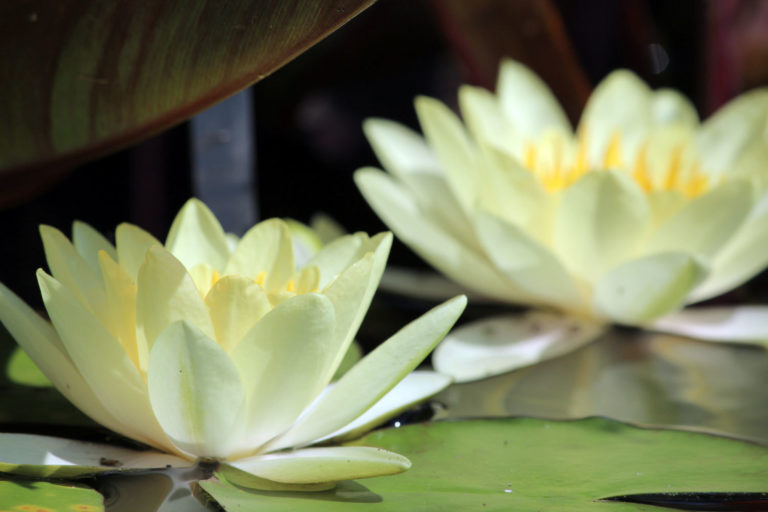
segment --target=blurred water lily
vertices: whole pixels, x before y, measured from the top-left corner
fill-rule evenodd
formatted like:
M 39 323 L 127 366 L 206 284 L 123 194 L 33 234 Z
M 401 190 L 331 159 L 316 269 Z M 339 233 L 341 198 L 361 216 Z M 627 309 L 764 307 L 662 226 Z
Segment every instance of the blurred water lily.
M 220 461 L 223 475 L 240 485 L 270 489 L 316 489 L 330 486 L 334 481 L 397 473 L 409 468 L 409 460 L 397 454 L 368 447 L 306 447 L 315 443 L 354 435 L 447 386 L 450 378 L 433 372 L 411 372 L 443 337 L 463 310 L 466 299 L 460 296 L 434 309 L 398 332 L 329 386 L 365 314 L 385 266 L 392 234 L 344 236 L 322 248 L 297 271 L 290 230 L 285 222 L 274 218 L 256 225 L 239 240 L 226 236 L 213 214 L 200 202 L 192 199 L 179 211 L 164 245 L 136 226 L 123 224 L 117 227 L 115 247 L 85 223 L 74 223 L 73 244 L 58 230 L 45 226 L 40 228 L 51 275 L 39 269 L 38 280 L 51 323 L 41 318 L 8 289 L 0 284 L 0 320 L 56 387 L 83 412 L 109 429 L 163 451 L 117 456 L 121 467 L 184 465 L 199 459 Z M 5 434 L 0 437 L 0 470 L 20 473 L 66 475 L 113 468 L 111 447 L 83 445 L 51 438 Z
M 422 96 L 416 100 L 416 109 L 425 138 L 398 124 L 382 119 L 369 119 L 363 128 L 387 174 L 371 167 L 356 171 L 355 180 L 372 208 L 404 242 L 446 276 L 466 288 L 501 301 L 535 306 L 554 311 L 529 313 L 506 341 L 497 321 L 484 328 L 472 325 L 448 337 L 433 356 L 436 368 L 464 381 L 506 371 L 572 350 L 595 338 L 609 322 L 663 330 L 706 339 L 765 343 L 768 338 L 768 307 L 680 309 L 687 305 L 717 296 L 748 280 L 768 265 L 768 193 L 768 89 L 757 90 L 741 95 L 701 124 L 693 105 L 677 91 L 666 89 L 653 91 L 629 70 L 614 71 L 593 91 L 575 132 L 551 92 L 535 74 L 516 61 L 502 63 L 496 95 L 478 87 L 463 86 L 458 94 L 463 122 L 442 103 Z

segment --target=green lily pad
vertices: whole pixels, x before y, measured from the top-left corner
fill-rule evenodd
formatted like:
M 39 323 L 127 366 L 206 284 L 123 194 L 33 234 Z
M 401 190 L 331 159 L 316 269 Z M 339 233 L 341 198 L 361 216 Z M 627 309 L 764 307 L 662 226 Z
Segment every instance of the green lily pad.
M 411 459 L 413 467 L 403 474 L 342 483 L 335 490 L 317 493 L 269 493 L 244 490 L 217 478 L 200 482 L 200 487 L 226 510 L 290 511 L 295 510 L 318 511 L 364 510 L 364 503 L 376 503 L 375 511 L 513 510 L 522 512 L 543 511 L 651 511 L 660 509 L 645 505 L 599 501 L 612 496 L 645 493 L 695 492 L 762 492 L 768 490 L 768 449 L 754 444 L 690 432 L 643 429 L 601 418 L 562 422 L 525 418 L 427 423 L 377 431 L 351 444 L 377 446 L 403 454 Z
M 14 481 L 0 480 L 0 512 L 21 512 L 25 511 L 34 512 L 104 512 L 103 496 L 91 488 L 69 484 L 57 484 L 39 481 Z

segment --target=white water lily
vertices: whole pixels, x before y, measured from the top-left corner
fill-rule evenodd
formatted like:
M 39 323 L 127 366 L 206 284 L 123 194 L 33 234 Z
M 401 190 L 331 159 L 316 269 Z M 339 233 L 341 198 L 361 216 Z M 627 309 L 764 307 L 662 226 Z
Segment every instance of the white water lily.
M 559 311 L 559 315 L 523 320 L 533 334 L 533 346 L 520 331 L 514 335 L 515 344 L 484 340 L 481 329 L 449 336 L 433 356 L 436 368 L 466 380 L 505 371 L 571 350 L 593 339 L 609 323 L 667 330 L 710 340 L 765 342 L 768 338 L 768 308 L 753 307 L 747 312 L 704 309 L 679 313 L 684 306 L 714 297 L 745 282 L 768 265 L 768 193 L 768 89 L 756 90 L 738 97 L 701 124 L 692 103 L 670 88 L 653 91 L 630 71 L 615 71 L 598 85 L 588 102 L 575 132 L 548 87 L 525 66 L 509 60 L 502 64 L 496 93 L 465 85 L 458 94 L 463 122 L 440 101 L 423 97 L 416 99 L 416 109 L 425 138 L 398 124 L 383 119 L 368 120 L 363 128 L 387 173 L 371 167 L 356 171 L 355 180 L 369 204 L 398 237 L 438 270 L 467 289 L 501 301 Z
M 219 461 L 225 476 L 241 485 L 270 489 L 314 489 L 327 487 L 335 481 L 403 472 L 411 464 L 405 457 L 379 449 L 363 447 L 310 447 L 316 442 L 333 440 L 371 426 L 447 386 L 450 378 L 433 372 L 411 372 L 443 337 L 463 310 L 466 299 L 460 296 L 430 311 L 395 334 L 329 386 L 367 310 L 384 268 L 392 238 L 389 232 L 370 237 L 362 233 L 345 236 L 323 248 L 296 271 L 289 227 L 278 218 L 259 223 L 233 244 L 209 209 L 192 199 L 179 211 L 164 245 L 136 226 L 122 223 L 116 230 L 116 247 L 87 225 L 75 223 L 72 243 L 58 230 L 45 226 L 40 228 L 51 275 L 39 269 L 38 280 L 51 323 L 42 318 L 0 284 L 0 321 L 57 388 L 85 414 L 114 431 L 164 452 L 112 456 L 113 447 L 85 448 L 75 442 L 13 434 L 0 435 L 0 471 L 70 475 L 115 466 L 104 462 L 118 457 L 122 467 L 184 465 L 200 459 Z M 10 448 L 35 445 L 36 450 Z

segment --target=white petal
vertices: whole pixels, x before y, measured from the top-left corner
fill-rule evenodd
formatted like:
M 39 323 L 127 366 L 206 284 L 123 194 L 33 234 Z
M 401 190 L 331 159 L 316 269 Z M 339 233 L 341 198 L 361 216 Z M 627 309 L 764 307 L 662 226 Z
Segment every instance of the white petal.
M 173 443 L 183 451 L 199 457 L 226 457 L 230 454 L 242 434 L 245 399 L 243 385 L 236 367 L 230 358 L 216 343 L 195 327 L 184 321 L 179 321 L 171 325 L 158 336 L 150 353 L 147 385 L 154 414 Z
M 418 97 L 415 103 L 417 114 L 426 138 L 430 146 L 434 150 L 453 193 L 464 208 L 468 208 L 472 206 L 476 197 L 477 189 L 477 151 L 457 116 L 440 101 L 426 97 Z
M 421 402 L 445 389 L 452 381 L 451 377 L 436 372 L 426 371 L 414 371 L 409 374 L 362 415 L 342 428 L 320 440 L 320 442 L 330 439 L 335 441 L 355 438 L 414 405 Z
M 315 266 L 319 269 L 321 278 L 319 284 L 319 289 L 323 289 L 342 272 L 361 258 L 367 252 L 374 251 L 375 245 L 371 244 L 371 240 L 366 233 L 356 233 L 343 236 L 331 242 L 323 248 L 309 260 L 306 262 L 306 266 Z
M 333 433 L 361 415 L 379 400 L 419 364 L 454 324 L 466 305 L 466 297 L 459 296 L 431 310 L 403 328 L 369 354 L 341 378 L 329 392 L 301 417 L 291 429 L 268 445 L 267 450 L 275 450 L 291 446 L 302 446 Z
M 712 272 L 706 281 L 693 292 L 690 302 L 695 302 L 713 297 L 730 290 L 743 283 L 765 268 L 768 263 L 768 252 L 766 248 L 768 244 L 768 194 L 764 194 L 758 201 L 740 228 L 717 255 L 712 263 Z
M 70 290 L 78 299 L 95 313 L 100 319 L 104 319 L 106 298 L 104 292 L 100 273 L 96 271 L 80 256 L 67 238 L 58 229 L 41 224 L 40 231 L 50 272 L 59 282 Z
M 0 471 L 29 477 L 70 478 L 100 472 L 144 469 L 160 469 L 170 467 L 191 467 L 194 463 L 176 456 L 150 450 L 140 451 L 115 446 L 61 438 L 27 434 L 0 433 Z
M 72 238 L 73 244 L 78 253 L 89 265 L 94 272 L 100 273 L 100 266 L 98 260 L 98 252 L 102 250 L 106 252 L 113 260 L 117 261 L 117 253 L 115 247 L 103 236 L 91 226 L 83 222 L 76 221 L 73 223 Z
M 160 242 L 150 234 L 137 226 L 127 223 L 121 223 L 116 229 L 115 235 L 116 239 L 116 245 L 118 257 L 117 261 L 134 281 L 136 281 L 139 270 L 144 261 L 147 250 L 154 245 L 163 246 Z
M 659 227 L 648 243 L 648 252 L 677 251 L 689 252 L 708 259 L 716 256 L 739 229 L 752 208 L 752 189 L 749 183 L 742 181 L 734 181 L 720 186 L 688 203 Z
M 199 200 L 193 198 L 187 201 L 178 213 L 173 222 L 166 240 L 166 248 L 172 253 L 188 268 L 201 263 L 206 263 L 218 270 L 222 271 L 229 257 L 229 248 L 225 234 L 219 222 L 209 208 Z
M 515 316 L 507 316 L 484 319 L 462 326 L 450 333 L 434 352 L 432 360 L 436 370 L 452 376 L 456 382 L 465 382 L 493 376 L 560 356 L 573 351 L 597 338 L 605 330 L 605 325 L 566 315 L 534 310 Z
M 637 185 L 625 175 L 615 172 L 595 172 L 587 174 L 563 192 L 555 223 L 553 244 L 556 250 L 571 271 L 588 281 L 594 281 L 598 276 L 633 254 L 638 242 L 644 235 L 650 219 L 649 206 L 645 195 Z
M 518 141 L 522 143 L 522 139 L 511 121 L 505 117 L 504 113 L 500 106 L 496 96 L 486 89 L 479 87 L 464 85 L 459 88 L 459 102 L 462 116 L 469 131 L 477 142 L 483 144 L 488 144 L 497 148 L 511 150 L 515 155 L 519 154 L 513 150 L 522 151 L 522 144 L 514 144 Z M 527 123 L 523 123 L 520 130 L 525 130 L 531 128 Z
M 440 166 L 432 151 L 421 135 L 402 125 L 389 120 L 372 118 L 365 120 L 362 128 L 378 159 L 385 168 L 394 174 L 402 177 L 412 172 L 427 172 L 440 173 Z
M 768 347 L 768 306 L 754 306 L 747 305 L 730 307 L 697 307 L 684 309 L 661 318 L 652 323 L 648 328 L 699 339 L 726 342 L 757 342 Z
M 260 274 L 265 273 L 264 288 L 269 292 L 278 292 L 292 278 L 295 272 L 295 265 L 293 253 L 293 243 L 290 230 L 285 222 L 280 219 L 275 218 L 266 220 L 249 229 L 241 239 L 225 268 L 225 274 L 237 274 L 256 279 Z
M 588 308 L 577 284 L 558 259 L 548 248 L 541 245 L 516 226 L 494 216 L 477 210 L 475 217 L 477 231 L 489 257 L 513 285 L 526 292 L 531 303 L 541 303 L 555 305 L 565 309 L 575 310 Z
M 619 70 L 611 73 L 595 88 L 586 105 L 579 126 L 579 133 L 585 133 L 588 146 L 588 158 L 592 167 L 602 165 L 606 153 L 613 138 L 619 135 L 624 163 L 631 160 L 651 127 L 651 107 L 652 93 L 648 86 L 633 73 L 626 70 Z
M 114 430 L 119 429 L 119 423 L 114 417 L 101 403 L 77 369 L 67 353 L 66 348 L 51 324 L 35 312 L 10 290 L 0 283 L 0 320 L 12 336 L 59 391 L 79 409 L 96 421 Z
M 260 455 L 231 462 L 229 465 L 262 478 L 284 483 L 318 483 L 395 474 L 407 470 L 410 466 L 410 461 L 401 455 L 378 448 L 369 447 L 345 446 L 345 447 L 311 448 L 283 453 Z
M 333 345 L 328 349 L 336 355 L 324 380 L 329 381 L 341 362 L 348 348 L 357 332 L 370 305 L 384 270 L 391 246 L 393 237 L 391 233 L 382 233 L 372 238 L 370 242 L 373 252 L 366 255 L 335 278 L 322 292 L 333 303 L 336 319 L 336 326 Z
M 616 322 L 632 325 L 640 325 L 654 320 L 682 306 L 692 289 L 702 281 L 708 270 L 703 263 L 690 254 L 675 252 L 667 252 L 636 259 L 620 265 L 603 276 L 596 286 L 595 295 L 595 307 L 600 314 Z
M 740 165 L 742 160 L 750 158 L 755 150 L 765 149 L 765 139 L 768 126 L 767 116 L 768 112 L 768 89 L 757 89 L 741 95 L 724 106 L 702 124 L 697 143 L 698 149 L 707 168 L 722 174 L 734 172 Z
M 296 296 L 280 304 L 267 314 L 249 331 L 232 352 L 232 358 L 240 373 L 247 400 L 246 434 L 238 448 L 245 451 L 254 449 L 288 428 L 325 387 L 332 372 L 330 368 L 337 356 L 333 343 L 335 316 L 332 302 L 323 295 L 314 293 Z
M 403 187 L 381 171 L 371 168 L 366 168 L 357 171 L 354 176 L 356 183 L 369 204 L 380 217 L 404 243 L 437 269 L 464 287 L 501 300 L 525 302 L 530 297 L 524 292 L 511 285 L 486 257 L 478 252 L 479 247 L 466 246 L 449 233 L 443 230 L 423 214 L 419 206 Z
M 143 330 L 149 350 L 158 334 L 178 320 L 185 320 L 204 332 L 209 338 L 215 338 L 215 333 L 208 310 L 194 282 L 182 264 L 169 252 L 160 246 L 153 246 L 147 252 L 144 263 L 140 268 L 137 282 L 138 286 L 136 305 L 137 328 Z
M 524 65 L 511 60 L 505 60 L 502 64 L 500 69 L 497 87 L 497 93 L 501 107 L 505 115 L 524 136 L 532 139 L 537 137 L 545 130 L 554 128 L 569 132 L 572 128 L 564 112 L 556 99 L 545 83 L 534 73 Z
M 250 329 L 267 313 L 272 309 L 267 296 L 261 287 L 252 280 L 246 277 L 234 275 L 229 275 L 219 279 L 206 296 L 205 303 L 208 308 L 216 336 L 215 340 L 226 352 L 231 352 Z
M 139 372 L 120 344 L 88 310 L 63 285 L 39 269 L 38 280 L 46 309 L 73 363 L 102 404 L 118 422 L 113 428 L 118 432 L 154 446 L 167 447 L 167 440 L 151 411 L 144 381 Z

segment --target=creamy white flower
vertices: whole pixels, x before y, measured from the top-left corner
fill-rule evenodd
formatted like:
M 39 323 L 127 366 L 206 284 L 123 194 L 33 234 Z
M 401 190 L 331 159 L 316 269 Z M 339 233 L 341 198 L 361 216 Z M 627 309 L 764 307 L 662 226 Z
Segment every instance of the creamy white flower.
M 615 323 L 694 333 L 689 329 L 692 317 L 674 316 L 685 305 L 714 297 L 748 280 L 768 264 L 768 194 L 768 89 L 749 92 L 732 101 L 704 123 L 700 123 L 694 106 L 678 92 L 667 89 L 654 91 L 629 71 L 615 71 L 599 84 L 589 100 L 575 132 L 549 89 L 529 69 L 514 61 L 502 63 L 496 95 L 478 87 L 463 86 L 458 96 L 464 123 L 443 104 L 431 98 L 417 98 L 416 108 L 425 138 L 394 122 L 376 119 L 366 121 L 365 132 L 388 174 L 372 168 L 360 169 L 354 178 L 371 207 L 403 241 L 438 270 L 467 289 L 501 301 L 553 309 L 594 327 L 572 349 L 598 334 L 600 325 Z M 763 308 L 759 321 L 737 329 L 713 330 L 703 337 L 756 341 L 768 338 L 768 315 Z M 460 352 L 444 358 L 453 343 L 448 340 L 438 348 L 436 364 L 440 371 L 473 364 Z M 714 317 L 705 311 L 699 320 L 712 323 Z
M 328 387 L 366 312 L 383 271 L 391 243 L 391 234 L 345 236 L 321 249 L 298 270 L 294 264 L 293 243 L 287 223 L 275 218 L 258 224 L 237 241 L 226 235 L 212 213 L 200 201 L 190 200 L 178 214 L 164 245 L 136 226 L 124 223 L 116 229 L 116 247 L 84 223 L 75 223 L 72 244 L 58 229 L 40 227 L 51 275 L 38 270 L 40 288 L 51 322 L 47 322 L 0 284 L 0 320 L 53 384 L 84 413 L 110 429 L 172 455 L 149 454 L 165 463 L 169 456 L 179 462 L 206 459 L 221 461 L 225 476 L 243 485 L 266 488 L 319 488 L 338 480 L 396 473 L 411 465 L 406 458 L 383 450 L 363 447 L 306 447 L 320 440 L 327 441 L 383 419 L 447 386 L 449 378 L 432 372 L 410 374 L 448 330 L 464 308 L 465 299 L 461 296 L 431 311 L 398 332 Z M 0 471 L 15 465 L 43 465 L 47 459 L 5 449 L 0 450 Z M 75 450 L 61 448 L 61 442 L 53 441 L 46 455 L 81 466 Z M 1 447 L 18 442 L 41 443 L 7 435 L 0 437 Z

